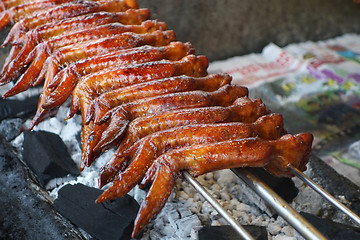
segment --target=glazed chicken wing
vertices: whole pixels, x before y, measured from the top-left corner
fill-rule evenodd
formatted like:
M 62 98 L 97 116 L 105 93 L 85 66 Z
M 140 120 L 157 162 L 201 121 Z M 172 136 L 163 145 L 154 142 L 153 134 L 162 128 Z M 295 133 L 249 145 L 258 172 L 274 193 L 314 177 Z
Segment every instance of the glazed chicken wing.
M 208 91 L 209 92 L 214 91 L 223 86 L 231 83 L 231 77 L 226 74 L 215 74 L 204 77 L 191 77 L 182 75 L 177 77 L 168 78 L 137 84 L 122 88 L 113 90 L 102 94 L 92 101 L 86 114 L 86 124 L 91 120 L 94 120 L 95 124 L 101 124 L 100 120 L 102 119 L 107 112 L 113 108 L 123 104 L 129 102 L 142 98 L 161 95 L 170 93 L 191 91 L 196 90 Z
M 27 16 L 31 15 L 32 14 L 37 11 L 44 10 L 46 9 L 60 4 L 75 1 L 73 0 L 42 0 L 44 1 L 31 2 L 22 4 L 15 6 L 12 7 L 5 10 L 0 13 L 0 31 L 4 29 L 6 27 L 14 23 L 19 21 Z
M 79 80 L 79 84 L 77 78 L 73 79 L 69 78 L 62 79 L 55 90 L 49 89 L 47 81 L 45 82 L 42 94 L 39 101 L 38 110 L 33 121 L 33 127 L 45 116 L 46 112 L 55 108 L 69 97 L 72 92 L 73 96 L 72 101 L 72 106 L 70 110 L 70 116 L 76 113 L 81 104 L 81 110 L 84 116 L 92 99 L 104 92 L 118 87 L 130 85 L 129 79 L 138 82 L 171 76 L 176 73 L 181 74 L 186 74 L 186 72 L 194 72 L 195 76 L 198 71 L 196 67 L 203 62 L 199 60 L 188 61 L 186 58 L 181 61 L 175 61 L 167 60 L 144 63 L 143 62 L 159 59 L 167 59 L 178 60 L 192 51 L 190 46 L 173 44 L 166 47 L 156 49 L 152 48 L 140 48 L 127 51 L 116 59 L 116 63 L 120 64 L 115 68 L 111 68 L 85 76 Z M 165 39 L 156 40 L 159 45 L 164 45 L 158 43 L 164 43 L 170 39 L 166 36 Z M 148 74 L 146 75 L 138 75 L 139 72 Z M 126 65 L 136 63 L 136 65 Z M 113 75 L 116 71 L 117 75 Z M 165 70 L 161 72 L 158 70 Z
M 100 125 L 94 125 L 90 134 L 87 138 L 87 142 L 82 143 L 85 149 L 86 154 L 83 155 L 82 162 L 87 166 L 93 162 L 95 157 L 96 157 L 104 150 L 117 144 L 123 134 L 125 129 L 130 121 L 138 117 L 151 115 L 156 113 L 180 109 L 201 107 L 218 105 L 223 106 L 228 106 L 234 102 L 236 98 L 247 96 L 248 92 L 248 89 L 244 87 L 230 85 L 226 85 L 213 92 L 195 91 L 184 92 L 169 94 L 141 99 L 136 101 L 121 105 L 108 112 L 105 116 L 106 122 Z
M 80 108 L 82 113 L 85 114 L 91 101 L 101 94 L 112 90 L 143 82 L 175 76 L 184 75 L 198 77 L 205 76 L 207 73 L 208 61 L 205 56 L 200 56 L 188 55 L 177 61 L 164 60 L 145 63 L 126 66 L 122 66 L 103 70 L 89 75 L 87 75 L 80 79 L 73 92 L 72 104 L 70 108 L 70 117 Z M 85 118 L 82 119 L 85 123 Z
M 5 9 L 9 9 L 9 8 L 21 5 L 35 2 L 41 2 L 45 0 L 3 0 L 0 2 L 1 7 L 0 9 L 5 10 Z
M 81 29 L 88 29 L 96 26 L 100 26 L 105 24 L 117 22 L 128 25 L 132 25 L 141 24 L 142 21 L 149 19 L 150 15 L 148 9 L 130 9 L 124 12 L 103 12 L 93 13 L 65 19 L 55 22 L 51 22 L 37 27 L 29 31 L 14 43 L 8 56 L 5 62 L 0 76 L 7 73 L 10 62 L 14 60 L 20 54 L 27 57 L 24 61 L 17 59 L 17 63 L 21 61 L 23 65 L 29 65 L 37 53 L 33 50 L 38 44 L 52 37 L 60 35 L 64 33 Z M 0 82 L 0 84 L 5 84 L 6 82 Z
M 29 70 L 20 78 L 12 89 L 5 93 L 3 97 L 9 97 L 27 89 L 33 85 L 37 85 L 46 75 L 46 82 L 51 83 L 58 70 L 72 62 L 88 57 L 95 54 L 101 54 L 105 51 L 112 51 L 113 48 L 119 48 L 124 46 L 124 44 L 120 44 L 121 40 L 126 41 L 133 41 L 129 38 L 117 36 L 126 32 L 130 32 L 140 34 L 151 33 L 157 30 L 165 30 L 166 26 L 164 23 L 155 21 L 147 21 L 139 25 L 124 25 L 120 23 L 112 23 L 88 29 L 75 31 L 55 37 L 38 45 L 30 54 L 26 51 L 21 51 L 15 59 L 9 64 L 11 67 L 4 67 L 8 70 L 4 72 L 0 82 L 10 81 L 14 80 L 22 74 L 25 70 L 29 60 L 28 54 L 36 57 L 35 63 L 30 65 Z M 118 43 L 116 46 L 109 44 L 111 40 Z M 42 62 L 38 60 L 39 58 L 47 61 Z M 146 36 L 142 37 L 146 42 Z M 57 50 L 56 54 L 50 55 Z M 41 69 L 40 73 L 37 69 Z M 83 51 L 78 50 L 83 48 Z M 98 42 L 94 40 L 99 39 Z
M 208 60 L 205 56 L 196 56 L 194 47 L 188 42 L 177 41 L 174 31 L 166 29 L 166 23 L 150 19 L 149 9 L 139 9 L 136 0 L 0 0 L 0 30 L 13 24 L 1 47 L 11 44 L 11 48 L 0 73 L 0 86 L 8 83 L 15 84 L 2 97 L 13 96 L 43 82 L 42 90 L 35 115 L 30 126 L 30 130 L 47 117 L 56 113 L 57 109 L 71 97 L 68 119 L 80 111 L 81 117 L 81 149 L 80 170 L 90 166 L 101 153 L 112 147 L 116 147 L 115 155 L 101 168 L 99 180 L 100 187 L 108 186 L 95 202 L 99 203 L 122 197 L 138 184 L 140 188 L 152 183 L 135 220 L 132 236 L 136 237 L 144 226 L 160 212 L 168 198 L 176 181 L 185 170 L 195 177 L 208 172 L 227 168 L 246 167 L 262 167 L 274 176 L 293 177 L 289 169 L 290 165 L 302 171 L 306 170 L 313 138 L 309 133 L 291 135 L 284 129 L 282 115 L 272 114 L 259 99 L 250 100 L 247 87 L 233 85 L 231 76 L 225 73 L 207 74 Z
M 125 11 L 132 8 L 139 8 L 135 0 L 104 0 L 102 1 L 81 1 L 59 5 L 45 10 L 36 12 L 16 23 L 11 29 L 8 35 L 3 44 L 4 46 L 15 41 L 25 34 L 28 31 L 44 24 L 51 22 L 55 22 L 64 19 L 91 13 L 104 11 L 113 12 L 120 12 Z
M 253 122 L 260 117 L 269 113 L 269 111 L 262 102 L 261 100 L 257 99 L 253 101 L 246 97 L 236 99 L 234 104 L 227 107 L 218 106 L 198 108 L 193 108 L 164 112 L 148 116 L 136 118 L 130 123 L 124 136 L 112 159 L 106 163 L 100 171 L 99 185 L 101 187 L 113 180 L 113 178 L 117 172 L 124 170 L 127 165 L 127 159 L 121 157 L 134 143 L 144 137 L 153 133 L 172 128 L 195 124 L 209 124 L 227 122 L 238 122 L 249 123 Z
M 195 145 L 173 150 L 166 153 L 157 158 L 151 166 L 141 184 L 143 185 L 152 180 L 152 185 L 145 198 L 141 204 L 139 212 L 136 218 L 132 237 L 137 236 L 142 228 L 153 218 L 158 214 L 166 202 L 174 185 L 175 180 L 180 176 L 182 170 L 186 170 L 195 177 L 203 174 L 209 172 L 223 169 L 241 167 L 260 167 L 270 165 L 277 165 L 278 162 L 290 164 L 299 163 L 304 166 L 308 160 L 312 142 L 312 135 L 306 133 L 295 135 L 286 135 L 279 139 L 269 141 L 258 138 L 251 138 L 240 140 L 225 141 L 216 143 Z M 276 176 L 283 176 L 284 172 L 286 177 L 287 168 L 283 169 L 278 169 L 275 173 L 280 173 Z M 102 202 L 102 196 L 100 196 L 97 202 Z
M 120 173 L 114 181 L 112 186 L 105 191 L 97 201 L 103 201 L 118 198 L 130 191 L 144 176 L 148 168 L 157 157 L 171 149 L 179 148 L 192 145 L 231 140 L 253 137 L 258 137 L 269 140 L 273 140 L 278 138 L 282 135 L 283 124 L 281 115 L 277 115 L 263 116 L 254 123 L 247 124 L 238 122 L 214 124 L 199 124 L 173 128 L 155 133 L 143 138 L 137 142 L 121 156 L 117 156 L 131 161 L 130 165 L 124 171 Z

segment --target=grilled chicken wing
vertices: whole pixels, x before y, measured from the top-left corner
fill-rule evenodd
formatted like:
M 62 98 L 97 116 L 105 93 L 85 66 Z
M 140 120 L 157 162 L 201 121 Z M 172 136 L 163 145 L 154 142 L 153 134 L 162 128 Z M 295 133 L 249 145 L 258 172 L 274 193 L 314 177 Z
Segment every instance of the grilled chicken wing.
M 38 57 L 36 59 L 47 59 L 43 63 L 35 60 L 37 66 L 31 65 L 29 71 L 21 77 L 13 88 L 4 95 L 4 97 L 9 97 L 27 89 L 31 86 L 41 82 L 44 77 L 48 78 L 47 82 L 51 83 L 58 70 L 72 62 L 85 58 L 94 54 L 101 54 L 105 51 L 112 51 L 112 48 L 124 46 L 120 42 L 121 40 L 128 41 L 133 40 L 125 37 L 116 36 L 126 32 L 131 32 L 141 34 L 150 33 L 159 30 L 165 30 L 166 26 L 163 22 L 153 21 L 147 21 L 139 25 L 124 25 L 120 23 L 112 23 L 88 29 L 72 32 L 55 37 L 38 45 L 33 52 L 21 51 L 18 55 L 10 64 L 11 67 L 6 67 L 7 71 L 3 73 L 2 79 L 0 79 L 0 82 L 10 81 L 14 80 L 22 74 L 25 70 L 29 59 L 28 54 Z M 110 39 L 120 43 L 116 46 L 109 44 Z M 42 70 L 39 72 L 34 69 L 40 69 L 40 65 Z M 101 41 L 94 41 L 97 39 L 104 39 Z M 59 49 L 55 54 L 50 55 L 58 49 Z M 144 38 L 146 42 L 146 37 L 139 37 Z M 78 50 L 83 48 L 83 51 Z
M 157 157 L 166 152 L 172 149 L 193 145 L 246 138 L 251 137 L 258 137 L 269 140 L 273 140 L 279 138 L 283 131 L 283 124 L 281 115 L 276 114 L 262 117 L 254 123 L 241 123 L 237 122 L 213 124 L 200 124 L 178 127 L 162 131 L 146 136 L 137 142 L 123 154 L 115 157 L 125 159 L 125 163 L 131 161 L 130 165 L 122 172 L 120 172 L 114 181 L 112 186 L 103 193 L 99 199 L 104 200 L 117 198 L 122 196 L 131 190 L 144 176 L 148 168 Z M 112 175 L 118 174 L 115 171 Z
M 138 48 L 134 48 L 129 51 L 125 50 L 116 51 L 115 53 L 103 55 L 75 63 L 67 67 L 61 71 L 59 73 L 55 78 L 53 83 L 57 85 L 53 91 L 51 91 L 43 107 L 46 109 L 56 107 L 62 104 L 67 98 L 72 89 L 76 84 L 83 74 L 84 75 L 99 71 L 105 68 L 109 68 L 123 65 L 154 61 L 157 61 L 163 59 L 178 60 L 187 55 L 193 53 L 193 47 L 189 44 L 184 44 L 180 42 L 173 42 L 168 45 L 163 47 L 143 46 Z M 136 99 L 137 92 L 129 87 L 128 91 L 133 91 L 126 96 L 131 96 Z M 64 86 L 71 86 L 66 89 L 66 93 L 64 93 Z M 52 89 L 51 83 L 48 87 Z
M 207 74 L 208 61 L 205 56 L 194 56 L 195 51 L 191 44 L 178 42 L 173 31 L 166 31 L 165 23 L 150 19 L 149 9 L 139 9 L 136 0 L 0 0 L 0 30 L 9 25 L 14 24 L 1 47 L 11 44 L 11 49 L 0 74 L 0 85 L 17 80 L 15 84 L 3 97 L 10 97 L 40 83 L 45 79 L 37 110 L 30 127 L 31 129 L 46 117 L 53 114 L 72 94 L 69 119 L 80 109 L 82 118 L 81 143 L 82 152 L 80 170 L 89 165 L 104 151 L 113 146 L 118 146 L 115 155 L 100 171 L 100 186 L 113 182 L 96 201 L 98 203 L 123 196 L 140 182 L 140 187 L 152 182 L 151 187 L 141 205 L 132 235 L 136 236 L 147 223 L 159 213 L 170 195 L 176 179 L 181 176 L 182 171 L 187 171 L 195 177 L 208 172 L 227 168 L 242 167 L 262 167 L 275 176 L 292 178 L 292 174 L 288 169 L 289 164 L 304 172 L 309 158 L 313 137 L 310 133 L 289 135 L 283 127 L 282 115 L 271 113 L 260 100 L 249 100 L 247 87 L 231 85 L 231 77 L 226 74 Z
M 111 23 L 121 23 L 127 25 L 139 25 L 144 21 L 150 19 L 150 13 L 148 9 L 141 8 L 143 9 L 129 9 L 125 11 L 121 12 L 103 12 L 105 11 L 91 13 L 73 17 L 62 19 L 58 21 L 54 22 L 50 22 L 36 27 L 26 32 L 24 36 L 16 40 L 14 40 L 13 44 L 18 45 L 25 45 L 30 43 L 31 46 L 35 45 L 52 37 L 60 35 L 65 33 L 82 29 L 87 29 Z
M 38 11 L 16 23 L 11 29 L 8 35 L 3 44 L 4 46 L 15 41 L 25 34 L 28 31 L 44 24 L 51 22 L 55 22 L 64 19 L 82 15 L 91 13 L 104 11 L 111 12 L 120 12 L 125 11 L 132 8 L 139 8 L 135 0 L 104 0 L 102 1 L 81 1 L 59 5 L 59 6 L 52 7 L 44 11 Z
M 123 88 L 117 89 L 104 93 L 92 101 L 87 112 L 86 122 L 87 124 L 90 120 L 94 120 L 95 124 L 101 124 L 100 120 L 104 117 L 105 113 L 113 108 L 125 103 L 133 101 L 137 99 L 171 93 L 198 90 L 207 91 L 209 92 L 214 91 L 223 86 L 231 83 L 232 78 L 226 74 L 215 74 L 204 77 L 197 77 L 181 76 L 152 81 L 133 85 Z
M 215 143 L 195 145 L 173 150 L 166 153 L 157 158 L 151 166 L 142 182 L 142 185 L 149 181 L 153 182 L 151 187 L 144 200 L 141 204 L 139 212 L 136 218 L 132 235 L 134 237 L 139 234 L 140 230 L 153 218 L 157 215 L 164 205 L 169 196 L 174 185 L 175 179 L 179 177 L 182 170 L 187 170 L 195 177 L 205 173 L 222 169 L 240 167 L 260 167 L 270 165 L 277 165 L 277 162 L 291 164 L 295 162 L 304 165 L 307 163 L 311 149 L 312 139 L 312 134 L 285 135 L 281 139 L 268 141 L 258 138 L 251 138 L 240 140 L 227 141 Z M 273 173 L 279 173 L 277 176 L 281 176 L 288 171 L 285 168 Z M 103 201 L 103 194 L 98 198 L 97 202 Z
M 93 129 L 88 137 L 87 143 L 83 143 L 86 148 L 86 155 L 83 155 L 82 162 L 87 166 L 93 162 L 95 157 L 96 157 L 104 150 L 117 144 L 123 134 L 126 127 L 130 121 L 138 117 L 151 115 L 156 113 L 180 109 L 201 107 L 218 105 L 223 106 L 227 106 L 233 103 L 236 98 L 247 96 L 248 92 L 248 89 L 244 87 L 230 85 L 226 85 L 213 92 L 197 91 L 193 91 L 169 94 L 141 99 L 136 101 L 121 105 L 108 112 L 106 116 L 107 122 L 100 125 L 94 125 Z
M 177 73 L 182 74 L 191 71 L 197 72 L 198 60 L 190 61 L 187 59 L 180 61 L 172 61 L 168 60 L 151 62 L 148 64 L 141 62 L 165 58 L 177 60 L 192 51 L 190 46 L 178 45 L 178 49 L 175 44 L 170 46 L 157 49 L 149 48 L 147 53 L 146 47 L 126 51 L 118 58 L 116 63 L 120 64 L 116 70 L 119 75 L 112 75 L 111 67 L 109 71 L 105 70 L 84 76 L 81 80 L 68 78 L 62 79 L 65 81 L 60 81 L 59 86 L 54 90 L 48 88 L 48 83 L 45 81 L 44 89 L 39 101 L 38 110 L 34 118 L 33 125 L 37 124 L 48 111 L 56 107 L 64 101 L 72 92 L 73 96 L 72 107 L 70 110 L 70 115 L 75 114 L 81 104 L 81 108 L 84 117 L 91 100 L 95 97 L 108 89 L 129 85 L 127 80 L 132 77 L 134 81 L 150 80 Z M 149 75 L 137 75 L 139 69 Z M 167 39 L 160 39 L 158 43 L 166 43 Z M 51 108 L 49 105 L 46 107 L 47 103 L 52 104 Z M 158 72 L 159 69 L 166 71 L 162 72 Z M 135 63 L 139 63 L 136 65 L 127 65 Z M 141 67 L 145 65 L 146 70 Z M 96 80 L 101 79 L 101 81 Z
M 73 92 L 72 104 L 70 110 L 70 117 L 80 108 L 82 113 L 85 114 L 91 101 L 96 97 L 103 93 L 119 88 L 143 82 L 170 77 L 175 76 L 184 75 L 198 77 L 205 76 L 207 73 L 208 61 L 205 56 L 200 56 L 188 55 L 178 61 L 172 61 L 164 60 L 119 67 L 107 69 L 85 76 L 78 82 Z
M 3 0 L 0 2 L 1 7 L 0 9 L 4 10 L 7 9 L 11 8 L 12 7 L 21 5 L 30 3 L 35 2 L 40 2 L 45 0 Z
M 13 23 L 17 22 L 22 19 L 29 15 L 33 14 L 36 11 L 44 10 L 46 9 L 63 3 L 72 2 L 72 0 L 42 0 L 44 1 L 31 2 L 22 4 L 15 6 L 12 7 L 5 10 L 0 13 L 0 31 L 2 30 Z
M 118 172 L 124 170 L 127 165 L 127 159 L 121 157 L 134 143 L 144 137 L 153 133 L 172 128 L 194 124 L 209 124 L 227 122 L 238 122 L 249 123 L 253 122 L 260 117 L 269 113 L 269 111 L 262 102 L 261 100 L 257 99 L 253 101 L 246 97 L 236 99 L 234 104 L 227 107 L 218 106 L 198 108 L 193 108 L 164 112 L 144 117 L 140 117 L 135 119 L 130 123 L 124 136 L 112 159 L 106 163 L 100 171 L 99 185 L 101 187 L 113 180 L 114 175 Z
M 24 55 L 28 55 L 26 59 L 23 63 L 23 65 L 28 65 L 35 58 L 36 52 L 32 50 L 40 43 L 52 37 L 60 35 L 64 33 L 81 29 L 88 29 L 93 27 L 116 22 L 128 25 L 132 25 L 141 24 L 142 21 L 149 19 L 150 15 L 148 9 L 130 9 L 124 12 L 100 12 L 83 15 L 76 17 L 68 18 L 55 22 L 51 22 L 37 27 L 29 31 L 22 37 L 13 43 L 10 53 L 5 62 L 0 76 L 4 74 L 8 69 L 10 62 L 14 60 L 21 52 Z

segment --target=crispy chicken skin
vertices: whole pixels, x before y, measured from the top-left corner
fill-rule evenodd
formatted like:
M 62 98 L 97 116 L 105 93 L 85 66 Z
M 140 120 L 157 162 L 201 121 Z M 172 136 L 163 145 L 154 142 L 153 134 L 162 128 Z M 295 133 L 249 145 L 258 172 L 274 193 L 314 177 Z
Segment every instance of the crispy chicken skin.
M 0 9 L 3 10 L 9 9 L 9 8 L 22 5 L 36 2 L 41 2 L 45 0 L 2 0 L 0 3 L 1 8 Z
M 103 12 L 105 11 L 91 13 L 73 17 L 62 19 L 58 21 L 46 23 L 29 30 L 20 37 L 12 42 L 15 45 L 19 45 L 24 46 L 26 45 L 33 46 L 43 41 L 48 39 L 65 33 L 82 29 L 88 29 L 93 27 L 100 26 L 105 24 L 118 22 L 127 25 L 139 25 L 144 21 L 150 19 L 150 13 L 148 9 L 130 9 L 120 12 Z
M 172 60 L 179 60 L 185 56 L 194 52 L 191 44 L 178 42 L 172 42 L 166 46 L 156 47 L 148 45 L 125 50 L 119 50 L 111 53 L 90 58 L 79 61 L 61 70 L 55 77 L 51 85 L 49 84 L 48 88 L 52 89 L 44 105 L 44 108 L 52 108 L 60 105 L 70 94 L 72 88 L 75 88 L 76 84 L 82 77 L 92 73 L 98 72 L 98 71 L 119 66 L 125 66 L 131 64 L 137 64 L 165 59 Z M 134 90 L 131 94 L 138 94 Z M 67 92 L 63 92 L 65 88 Z
M 90 102 L 102 93 L 123 87 L 143 82 L 170 77 L 184 75 L 197 77 L 206 76 L 207 74 L 208 60 L 205 56 L 188 55 L 177 61 L 165 60 L 137 64 L 106 69 L 92 74 L 87 75 L 81 78 L 75 88 L 72 94 L 72 103 L 70 109 L 70 117 L 80 108 L 82 113 L 86 113 Z
M 1 12 L 0 19 L 0 30 L 1 30 L 15 22 L 17 22 L 22 19 L 29 15 L 33 14 L 33 12 L 46 9 L 63 3 L 71 2 L 73 0 L 42 0 L 44 1 L 32 2 L 31 2 L 11 7 Z

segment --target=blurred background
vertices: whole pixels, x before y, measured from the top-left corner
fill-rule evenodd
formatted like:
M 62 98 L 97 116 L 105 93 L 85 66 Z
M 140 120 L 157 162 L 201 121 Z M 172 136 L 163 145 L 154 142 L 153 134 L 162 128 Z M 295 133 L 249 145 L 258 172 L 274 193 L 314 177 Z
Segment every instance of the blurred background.
M 224 59 L 233 56 L 261 51 L 264 46 L 271 42 L 283 47 L 288 44 L 310 40 L 322 40 L 337 36 L 345 33 L 354 32 L 360 33 L 360 5 L 351 0 L 304 0 L 300 1 L 292 0 L 265 1 L 259 0 L 183 0 L 179 1 L 159 0 L 138 0 L 140 7 L 149 8 L 153 19 L 158 19 L 166 22 L 169 29 L 174 29 L 180 41 L 190 41 L 195 46 L 198 54 L 205 54 L 211 60 Z

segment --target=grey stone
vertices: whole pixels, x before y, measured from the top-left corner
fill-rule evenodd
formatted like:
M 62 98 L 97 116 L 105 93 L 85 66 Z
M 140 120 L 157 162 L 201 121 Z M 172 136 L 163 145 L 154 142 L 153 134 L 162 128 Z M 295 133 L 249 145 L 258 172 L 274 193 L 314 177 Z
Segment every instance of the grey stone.
M 21 119 L 17 118 L 13 119 L 6 119 L 0 122 L 0 135 L 2 135 L 7 141 L 11 141 L 21 133 L 23 122 Z

